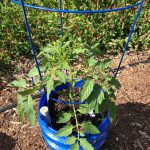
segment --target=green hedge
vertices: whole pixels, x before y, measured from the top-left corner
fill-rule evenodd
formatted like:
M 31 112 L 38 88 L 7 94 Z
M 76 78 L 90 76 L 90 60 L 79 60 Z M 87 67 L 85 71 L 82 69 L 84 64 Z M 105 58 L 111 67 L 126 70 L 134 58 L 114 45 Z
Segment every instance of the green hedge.
M 132 10 L 128 10 L 120 12 L 112 13 L 99 14 L 89 15 L 83 15 L 63 14 L 64 33 L 66 33 L 75 38 L 80 36 L 84 42 L 91 44 L 95 43 L 99 43 L 100 50 L 107 52 L 116 53 L 122 50 L 124 44 L 127 37 L 137 9 Z M 25 30 L 24 22 L 21 7 L 11 3 L 7 0 L 1 0 L 0 5 L 1 13 L 0 18 L 1 22 L 0 35 L 0 46 L 1 51 L 0 55 L 0 59 L 7 62 L 10 58 L 10 56 L 15 54 L 15 56 L 20 55 L 30 55 L 31 51 Z M 60 35 L 59 26 L 60 28 L 59 19 L 59 14 L 57 13 L 43 12 L 43 11 L 27 9 L 27 14 L 36 50 L 38 52 L 40 48 L 53 40 L 58 39 Z M 149 1 L 145 1 L 142 11 L 130 43 L 129 46 L 130 50 L 148 50 L 150 47 L 150 20 L 148 17 L 148 11 L 150 8 Z M 74 0 L 70 1 L 66 0 L 63 0 L 63 7 L 66 9 L 102 9 L 106 8 L 119 7 L 123 6 L 137 2 L 136 0 L 123 0 L 119 1 L 111 0 L 103 1 L 105 0 Z M 35 0 L 33 4 L 49 7 L 54 7 L 58 8 L 58 0 L 53 0 L 50 4 L 48 0 Z

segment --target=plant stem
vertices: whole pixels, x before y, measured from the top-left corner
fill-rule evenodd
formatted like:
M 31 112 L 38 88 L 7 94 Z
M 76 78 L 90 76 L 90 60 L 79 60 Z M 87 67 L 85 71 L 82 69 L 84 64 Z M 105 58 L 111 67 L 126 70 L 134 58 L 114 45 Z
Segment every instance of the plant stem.
M 72 104 L 71 105 L 73 109 L 75 119 L 77 132 L 78 132 L 78 141 L 79 139 L 79 132 L 80 134 L 79 126 L 78 122 L 77 115 L 76 111 L 75 106 L 76 105 Z M 74 94 L 73 89 L 73 77 L 71 72 L 71 76 L 70 87 L 70 92 L 69 97 L 71 102 L 73 102 L 74 98 L 73 97 L 73 92 Z
M 75 118 L 77 131 L 78 133 L 78 141 L 79 139 L 79 133 L 80 133 L 78 121 L 76 112 L 74 104 L 72 105 L 73 109 Z

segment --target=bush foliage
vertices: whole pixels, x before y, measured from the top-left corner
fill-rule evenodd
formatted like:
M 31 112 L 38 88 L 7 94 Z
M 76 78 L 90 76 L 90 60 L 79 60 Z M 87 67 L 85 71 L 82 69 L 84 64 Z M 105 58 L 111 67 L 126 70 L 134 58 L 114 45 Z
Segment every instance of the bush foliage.
M 63 14 L 63 19 L 64 33 L 69 33 L 71 37 L 78 38 L 76 37 L 81 37 L 83 41 L 89 44 L 93 44 L 99 42 L 99 47 L 101 51 L 106 52 L 116 53 L 122 50 L 124 44 L 130 30 L 131 25 L 135 16 L 137 8 L 136 9 L 112 13 L 88 15 Z M 9 0 L 0 0 L 0 11 L 1 13 L 0 18 L 1 22 L 0 35 L 0 42 L 1 48 L 0 59 L 6 62 L 8 61 L 11 55 L 30 55 L 31 51 L 29 43 L 27 39 L 27 34 L 25 30 L 24 22 L 21 7 L 18 6 L 9 2 Z M 60 35 L 60 31 L 59 13 L 53 13 L 30 9 L 27 8 L 27 15 L 29 22 L 32 34 L 35 47 L 37 52 L 40 52 L 40 47 L 44 46 L 48 43 L 57 39 Z M 132 50 L 145 50 L 149 49 L 150 41 L 150 31 L 149 29 L 150 19 L 148 19 L 148 11 L 150 7 L 149 0 L 146 0 L 143 6 L 143 10 L 142 10 L 129 46 Z M 123 0 L 119 1 L 111 0 L 103 1 L 105 0 L 73 0 L 71 1 L 63 0 L 63 9 L 80 9 L 84 10 L 111 8 L 124 6 L 138 2 L 136 0 Z M 59 8 L 58 0 L 53 0 L 50 2 L 47 0 L 35 0 L 33 4 L 46 7 Z M 26 0 L 25 3 L 30 3 L 32 2 Z

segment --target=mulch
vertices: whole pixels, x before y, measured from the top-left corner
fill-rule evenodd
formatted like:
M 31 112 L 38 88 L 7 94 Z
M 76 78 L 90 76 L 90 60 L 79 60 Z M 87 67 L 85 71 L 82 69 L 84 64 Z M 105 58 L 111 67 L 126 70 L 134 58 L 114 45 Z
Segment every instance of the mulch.
M 126 55 L 123 65 L 125 65 L 125 68 L 119 72 L 118 78 L 122 86 L 119 91 L 116 92 L 117 97 L 116 102 L 118 110 L 118 113 L 116 121 L 111 127 L 108 137 L 101 150 L 150 150 L 150 88 L 150 62 L 148 59 L 148 56 L 149 52 L 143 52 L 138 54 L 139 55 L 130 53 Z M 42 138 L 39 127 L 37 121 L 34 127 L 31 127 L 28 122 L 24 121 L 24 123 L 19 122 L 18 118 L 15 112 L 15 108 L 12 109 L 0 114 L 0 150 L 44 150 L 48 149 Z M 7 87 L 7 83 L 11 80 L 21 76 L 28 71 L 31 66 L 31 61 L 25 58 L 21 58 L 23 59 L 12 61 L 11 68 L 5 69 L 6 71 L 1 73 L 2 79 L 0 101 L 0 108 L 12 103 L 12 102 L 16 101 L 16 90 L 11 88 Z M 127 65 L 129 64 L 147 59 L 148 61 L 144 63 L 140 63 L 132 66 Z M 114 64 L 111 66 L 116 66 L 119 59 L 119 56 L 114 57 Z M 35 102 L 35 106 L 37 109 L 38 98 Z

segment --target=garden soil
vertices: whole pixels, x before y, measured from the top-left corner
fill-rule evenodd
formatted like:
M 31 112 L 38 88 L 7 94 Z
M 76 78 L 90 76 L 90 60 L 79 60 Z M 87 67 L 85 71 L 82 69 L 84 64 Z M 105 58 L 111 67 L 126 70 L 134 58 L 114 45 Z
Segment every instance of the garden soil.
M 116 94 L 117 97 L 116 102 L 118 110 L 117 118 L 115 122 L 111 127 L 108 137 L 101 150 L 150 150 L 150 61 L 150 57 L 148 52 L 145 52 L 137 54 L 128 53 L 125 57 L 123 64 L 123 69 L 119 73 L 117 77 L 121 83 L 122 87 L 120 89 Z M 37 121 L 34 127 L 30 126 L 26 121 L 24 123 L 20 123 L 17 116 L 15 112 L 15 107 L 0 114 L 0 150 L 46 150 L 48 149 L 42 138 L 39 127 Z M 0 109 L 5 106 L 12 103 L 12 102 L 16 101 L 16 89 L 9 88 L 7 85 L 11 80 L 15 79 L 19 76 L 21 76 L 29 70 L 33 63 L 29 60 L 24 58 L 19 59 L 21 60 L 12 61 L 10 65 L 6 66 L 1 74 L 1 79 L 0 104 Z M 119 55 L 118 57 L 114 57 L 112 68 L 116 66 L 119 59 Z M 38 98 L 35 101 L 35 108 L 37 111 Z M 136 63 L 133 65 L 128 65 L 132 63 Z M 4 66 L 0 66 L 2 70 Z M 26 67 L 28 69 L 22 69 Z M 143 61 L 140 63 L 136 62 Z

